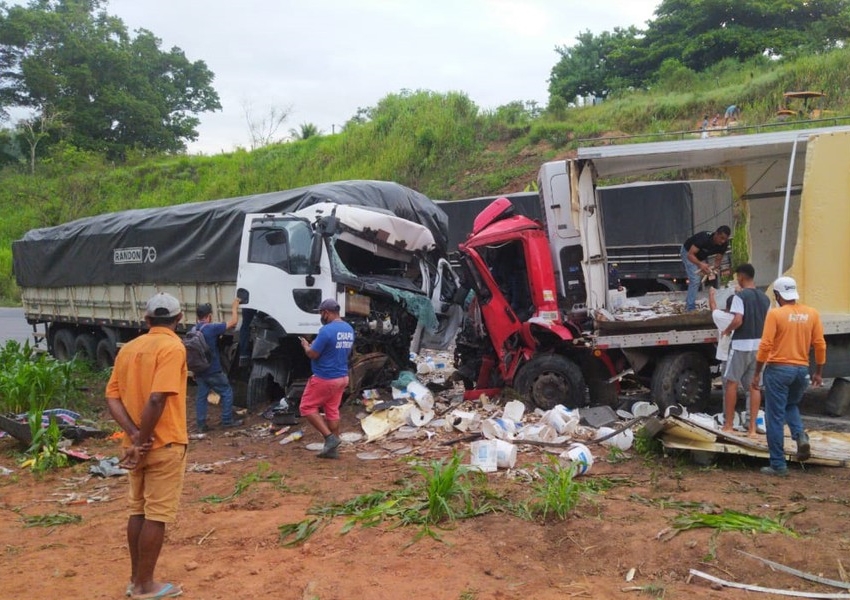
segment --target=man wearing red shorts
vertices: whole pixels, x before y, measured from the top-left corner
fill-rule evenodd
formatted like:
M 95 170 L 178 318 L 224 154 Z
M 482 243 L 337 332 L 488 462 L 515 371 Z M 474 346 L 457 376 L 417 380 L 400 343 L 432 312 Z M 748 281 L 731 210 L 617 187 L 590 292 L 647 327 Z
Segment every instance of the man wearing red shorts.
M 322 326 L 311 344 L 301 337 L 301 344 L 307 356 L 311 359 L 312 375 L 303 393 L 300 404 L 300 413 L 316 429 L 323 435 L 325 441 L 322 451 L 317 455 L 321 458 L 338 458 L 340 418 L 339 409 L 344 391 L 348 384 L 348 360 L 354 344 L 354 329 L 340 318 L 340 306 L 334 299 L 324 299 L 319 306 L 319 310 Z M 320 407 L 324 409 L 324 418 L 319 412 Z
M 174 331 L 183 314 L 177 299 L 167 293 L 158 293 L 149 300 L 146 307 L 145 319 L 150 328 L 149 332 L 125 344 L 117 355 L 113 371 L 106 388 L 106 403 L 111 414 L 123 430 L 125 455 L 120 464 L 129 470 L 129 496 L 130 514 L 127 526 L 127 536 L 131 561 L 131 580 L 125 594 L 135 600 L 176 597 L 183 593 L 179 585 L 154 581 L 154 572 L 163 543 L 166 524 L 175 520 L 183 484 L 188 438 L 186 415 L 186 393 L 187 371 L 185 347 Z

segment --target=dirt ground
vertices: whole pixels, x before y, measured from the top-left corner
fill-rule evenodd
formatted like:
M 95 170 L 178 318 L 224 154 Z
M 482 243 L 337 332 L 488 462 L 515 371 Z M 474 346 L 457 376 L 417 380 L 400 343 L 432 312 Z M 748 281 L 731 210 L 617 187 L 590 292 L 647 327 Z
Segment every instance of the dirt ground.
M 714 589 L 704 580 L 688 577 L 691 568 L 734 582 L 803 591 L 841 591 L 775 571 L 736 551 L 741 550 L 823 577 L 841 579 L 843 565 L 850 568 L 849 493 L 850 469 L 794 466 L 786 480 L 758 474 L 762 461 L 723 457 L 711 468 L 694 466 L 686 455 L 642 457 L 630 450 L 625 458 L 594 445 L 595 464 L 585 478 L 613 483 L 613 487 L 585 498 L 567 519 L 531 522 L 504 511 L 456 522 L 440 532 L 443 542 L 426 537 L 414 542 L 417 528 L 383 525 L 342 532 L 344 520 L 339 517 L 299 547 L 281 547 L 277 527 L 305 519 L 308 508 L 342 502 L 368 492 L 397 489 L 399 480 L 418 477 L 398 450 L 428 460 L 451 457 L 451 447 L 440 443 L 463 434 L 441 432 L 432 438 L 342 445 L 339 460 L 320 460 L 305 444 L 320 442 L 320 436 L 305 425 L 303 440 L 283 446 L 263 434 L 269 422 L 252 414 L 241 431 L 215 431 L 190 443 L 189 469 L 177 523 L 168 527 L 157 573 L 159 580 L 182 583 L 187 599 L 272 598 L 308 600 L 433 598 L 445 600 L 554 598 L 753 598 L 754 593 L 728 588 Z M 89 477 L 87 462 L 39 478 L 17 467 L 14 456 L 15 442 L 7 438 L 0 440 L 0 465 L 14 471 L 0 480 L 0 598 L 120 599 L 130 575 L 125 537 L 125 477 Z M 669 539 L 661 535 L 682 512 L 685 501 L 775 518 L 784 516 L 799 538 L 777 533 L 684 531 Z M 548 459 L 544 449 L 522 445 L 515 469 L 485 475 L 490 491 L 519 501 L 528 497 L 533 486 L 522 475 Z M 244 475 L 261 471 L 282 474 L 285 491 L 263 483 L 251 485 L 230 501 L 213 504 L 200 500 L 209 495 L 227 496 Z M 82 522 L 49 527 L 24 527 L 23 518 L 60 512 L 81 515 Z M 117 455 L 117 441 L 89 440 L 79 446 L 94 454 Z M 343 407 L 343 432 L 360 432 L 356 405 Z M 363 460 L 362 453 L 384 454 L 386 458 Z M 468 462 L 468 443 L 456 446 Z M 215 423 L 218 408 L 210 408 Z

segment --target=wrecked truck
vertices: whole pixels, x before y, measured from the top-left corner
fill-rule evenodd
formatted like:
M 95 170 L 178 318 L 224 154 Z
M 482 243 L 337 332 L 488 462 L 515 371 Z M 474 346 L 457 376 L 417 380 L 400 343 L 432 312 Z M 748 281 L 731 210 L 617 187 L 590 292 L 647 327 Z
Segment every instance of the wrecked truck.
M 219 315 L 226 314 L 233 298 L 239 296 L 243 310 L 239 338 L 229 334 L 220 341 L 224 367 L 230 376 L 247 380 L 247 406 L 253 410 L 288 393 L 297 398 L 311 367 L 298 346 L 297 336 L 315 334 L 321 326 L 317 306 L 326 296 L 337 299 L 357 333 L 351 384 L 390 380 L 390 373 L 408 365 L 411 339 L 437 324 L 431 297 L 440 286 L 438 273 L 446 250 L 447 224 L 445 215 L 426 196 L 393 182 L 350 181 L 316 185 L 289 191 L 159 208 L 131 210 L 91 217 L 53 227 L 32 230 L 13 244 L 13 266 L 27 321 L 32 324 L 35 339 L 60 361 L 79 356 L 105 368 L 111 365 L 120 346 L 144 332 L 143 310 L 148 297 L 160 290 L 178 297 L 185 314 L 177 334 L 192 326 L 197 305 L 210 301 Z
M 591 404 L 617 404 L 620 378 L 631 373 L 651 387 L 653 401 L 663 409 L 677 403 L 694 412 L 703 410 L 709 398 L 718 335 L 708 310 L 633 320 L 615 319 L 614 303 L 623 296 L 609 282 L 610 267 L 597 185 L 598 178 L 650 174 L 699 168 L 725 171 L 748 216 L 747 245 L 750 262 L 756 267 L 756 284 L 764 290 L 780 274 L 796 276 L 803 300 L 821 311 L 828 348 L 824 377 L 836 377 L 827 402 L 827 412 L 840 415 L 850 411 L 850 293 L 844 279 L 835 277 L 848 253 L 836 250 L 847 246 L 847 154 L 840 151 L 850 139 L 848 126 L 725 137 L 717 139 L 581 148 L 576 159 L 565 160 L 557 183 L 542 176 L 538 185 L 545 202 L 542 223 L 516 213 L 508 199 L 498 200 L 476 217 L 471 234 L 460 246 L 465 281 L 476 293 L 457 343 L 455 359 L 470 398 L 511 385 L 543 409 L 559 404 L 582 406 L 589 399 Z

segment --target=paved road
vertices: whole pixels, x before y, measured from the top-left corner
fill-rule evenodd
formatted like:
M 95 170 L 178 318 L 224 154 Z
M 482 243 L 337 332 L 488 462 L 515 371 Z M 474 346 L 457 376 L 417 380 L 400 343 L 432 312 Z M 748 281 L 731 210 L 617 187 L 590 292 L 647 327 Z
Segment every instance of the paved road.
M 32 326 L 27 323 L 24 317 L 23 309 L 18 307 L 12 308 L 4 307 L 0 307 L 0 346 L 4 346 L 7 340 L 15 340 L 22 343 L 28 340 L 32 343 Z

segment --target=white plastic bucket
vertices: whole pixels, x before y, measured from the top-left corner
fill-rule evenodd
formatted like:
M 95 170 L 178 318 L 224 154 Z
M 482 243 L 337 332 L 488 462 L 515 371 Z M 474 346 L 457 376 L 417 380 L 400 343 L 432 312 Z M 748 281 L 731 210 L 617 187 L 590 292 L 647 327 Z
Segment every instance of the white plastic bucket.
M 413 381 L 407 384 L 406 391 L 410 396 L 423 411 L 427 411 L 432 409 L 434 404 L 434 398 L 432 392 L 424 385 L 416 381 Z
M 553 426 L 559 435 L 573 435 L 580 423 L 580 415 L 578 410 L 572 410 L 564 406 L 559 404 L 546 413 L 541 421 L 549 424 Z
M 516 432 L 516 425 L 514 421 L 504 418 L 491 418 L 483 421 L 481 427 L 482 434 L 489 439 L 496 439 L 509 440 L 513 439 Z
M 634 440 L 634 435 L 631 429 L 625 429 L 625 430 L 601 442 L 601 445 L 609 447 L 615 447 L 625 451 L 630 449 Z M 597 430 L 596 439 L 609 435 L 615 431 L 615 428 L 606 427 L 602 427 Z
M 632 406 L 632 414 L 636 417 L 644 417 L 649 416 L 655 412 L 656 408 L 654 403 L 643 401 L 636 401 Z
M 558 456 L 568 464 L 574 465 L 575 469 L 575 475 L 582 475 L 587 473 L 593 465 L 593 456 L 589 449 L 584 444 L 573 444 L 565 451 Z
M 567 423 L 563 417 L 561 412 L 554 409 L 545 412 L 540 422 L 551 426 L 559 435 L 564 433 L 567 427 Z
M 450 427 L 462 432 L 471 431 L 477 431 L 480 427 L 480 416 L 476 413 L 472 412 L 462 411 L 455 409 L 448 415 L 447 422 Z
M 492 440 L 483 440 L 470 443 L 471 452 L 470 465 L 479 469 L 485 472 L 493 472 L 497 470 L 498 466 L 496 441 Z
M 516 446 L 509 442 L 499 439 L 498 440 L 494 440 L 496 445 L 497 467 L 507 469 L 512 468 L 516 465 L 517 451 Z
M 426 410 L 424 411 L 417 407 L 411 406 L 409 411 L 407 412 L 406 419 L 407 423 L 413 427 L 419 428 L 426 425 L 432 421 L 435 415 L 433 410 Z
M 550 442 L 554 441 L 558 434 L 552 426 L 544 423 L 538 423 L 540 424 L 527 425 L 518 431 L 516 437 L 517 440 L 526 440 L 533 441 Z
M 524 415 L 525 407 L 524 402 L 513 400 L 505 404 L 502 417 L 517 423 L 521 422 Z

